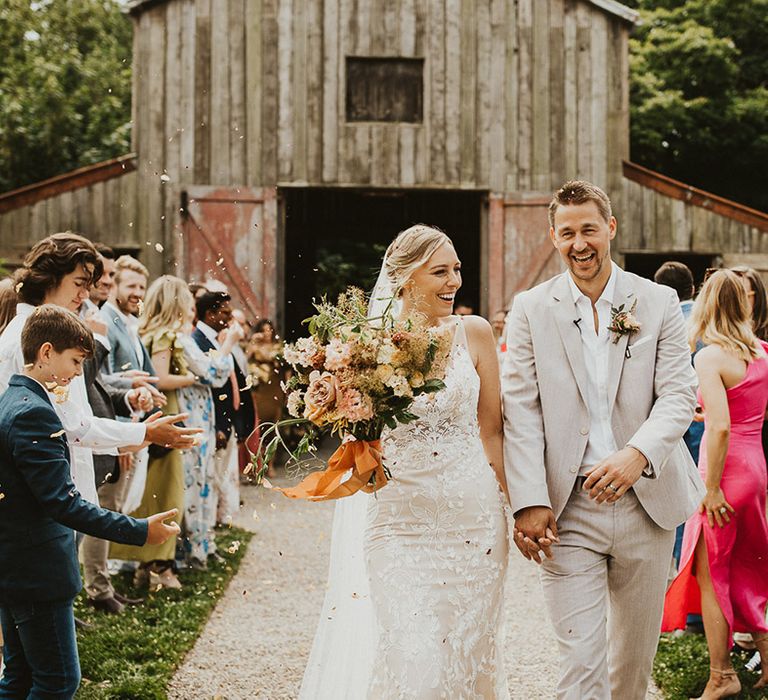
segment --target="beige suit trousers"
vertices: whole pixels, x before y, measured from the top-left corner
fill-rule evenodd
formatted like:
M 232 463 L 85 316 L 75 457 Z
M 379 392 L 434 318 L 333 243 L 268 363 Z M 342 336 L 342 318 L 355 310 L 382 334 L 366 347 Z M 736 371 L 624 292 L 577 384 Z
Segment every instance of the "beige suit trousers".
M 86 535 L 83 540 L 81 547 L 81 556 L 82 560 L 86 593 L 92 599 L 104 599 L 113 597 L 114 593 L 108 568 L 109 541 Z M 99 505 L 103 508 L 120 513 L 133 474 L 132 470 L 121 470 L 117 483 L 104 483 L 98 487 Z
M 558 700 L 645 700 L 653 661 L 658 642 L 668 570 L 674 541 L 674 530 L 663 530 L 648 516 L 631 488 L 616 504 L 596 503 L 581 488 L 584 479 L 577 479 L 574 489 L 558 521 L 560 544 L 554 547 L 554 558 L 542 564 L 541 577 L 545 598 L 559 644 L 560 672 L 557 694 Z

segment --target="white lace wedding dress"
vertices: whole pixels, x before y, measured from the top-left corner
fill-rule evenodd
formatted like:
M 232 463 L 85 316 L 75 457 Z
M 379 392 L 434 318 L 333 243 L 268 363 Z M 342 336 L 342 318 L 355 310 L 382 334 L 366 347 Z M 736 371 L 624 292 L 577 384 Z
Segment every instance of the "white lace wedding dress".
M 508 553 L 507 527 L 502 495 L 481 443 L 477 415 L 480 381 L 467 348 L 463 323 L 457 322 L 456 338 L 445 379 L 446 387 L 440 393 L 418 397 L 411 408 L 420 419 L 385 433 L 382 438 L 384 459 L 392 474 L 392 482 L 372 496 L 360 495 L 338 502 L 332 538 L 347 538 L 343 555 L 333 541 L 328 593 L 299 697 L 314 700 L 348 699 L 389 700 L 470 700 L 509 697 L 503 665 L 502 600 Z

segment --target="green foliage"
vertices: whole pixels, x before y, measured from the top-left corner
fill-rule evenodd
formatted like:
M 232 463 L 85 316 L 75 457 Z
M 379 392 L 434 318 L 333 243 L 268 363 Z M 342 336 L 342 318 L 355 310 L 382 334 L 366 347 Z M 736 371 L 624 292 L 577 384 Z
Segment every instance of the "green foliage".
M 344 238 L 330 241 L 323 241 L 317 252 L 317 274 L 314 281 L 317 298 L 322 294 L 332 299 L 346 290 L 351 285 L 370 290 L 374 285 L 379 268 L 386 246 L 382 244 Z
M 681 180 L 760 209 L 768 210 L 768 196 L 761 176 L 768 158 L 768 41 L 768 0 L 635 0 L 626 3 L 640 9 L 643 23 L 634 33 L 631 42 L 631 153 L 634 161 Z
M 701 695 L 709 675 L 709 662 L 706 641 L 703 635 L 662 635 L 654 662 L 653 678 L 667 700 L 684 700 Z M 750 651 L 747 656 L 732 655 L 734 668 L 738 671 L 742 686 L 742 691 L 738 697 L 743 698 L 766 698 L 765 689 L 753 691 L 751 687 L 759 677 L 759 673 L 749 673 L 744 668 L 744 663 L 754 653 Z
M 0 191 L 11 189 L 82 166 L 127 153 L 130 149 L 132 29 L 130 19 L 121 12 L 118 0 L 4 0 L 0 5 Z
M 208 571 L 184 571 L 179 575 L 184 588 L 177 591 L 166 590 L 151 594 L 133 589 L 125 576 L 114 576 L 113 582 L 117 590 L 132 597 L 146 597 L 145 604 L 128 608 L 122 615 L 106 615 L 86 606 L 84 592 L 75 600 L 76 617 L 95 624 L 93 630 L 78 631 L 78 644 L 83 680 L 76 700 L 165 700 L 167 685 L 186 653 L 195 643 L 216 604 L 240 565 L 253 533 L 233 527 L 217 530 L 217 547 L 225 561 L 209 565 Z

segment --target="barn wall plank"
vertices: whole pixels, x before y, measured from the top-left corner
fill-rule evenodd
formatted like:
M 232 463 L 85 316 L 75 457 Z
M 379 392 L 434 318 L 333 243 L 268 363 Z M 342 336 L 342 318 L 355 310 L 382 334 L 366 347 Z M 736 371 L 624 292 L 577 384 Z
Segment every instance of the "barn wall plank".
M 262 60 L 263 47 L 262 38 L 262 0 L 246 0 L 245 17 L 245 39 L 246 131 L 246 147 L 247 169 L 246 181 L 249 186 L 260 185 L 262 180 Z

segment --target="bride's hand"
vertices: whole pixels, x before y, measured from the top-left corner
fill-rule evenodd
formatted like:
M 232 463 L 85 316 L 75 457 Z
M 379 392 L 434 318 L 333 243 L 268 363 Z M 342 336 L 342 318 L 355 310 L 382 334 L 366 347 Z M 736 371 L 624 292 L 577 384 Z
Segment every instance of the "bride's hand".
M 541 553 L 551 560 L 554 556 L 551 548 L 552 544 L 559 542 L 557 531 L 557 524 L 552 509 L 544 506 L 534 506 L 520 510 L 517 514 L 515 519 L 514 538 L 515 544 L 526 559 L 532 560 L 538 564 L 542 562 Z

